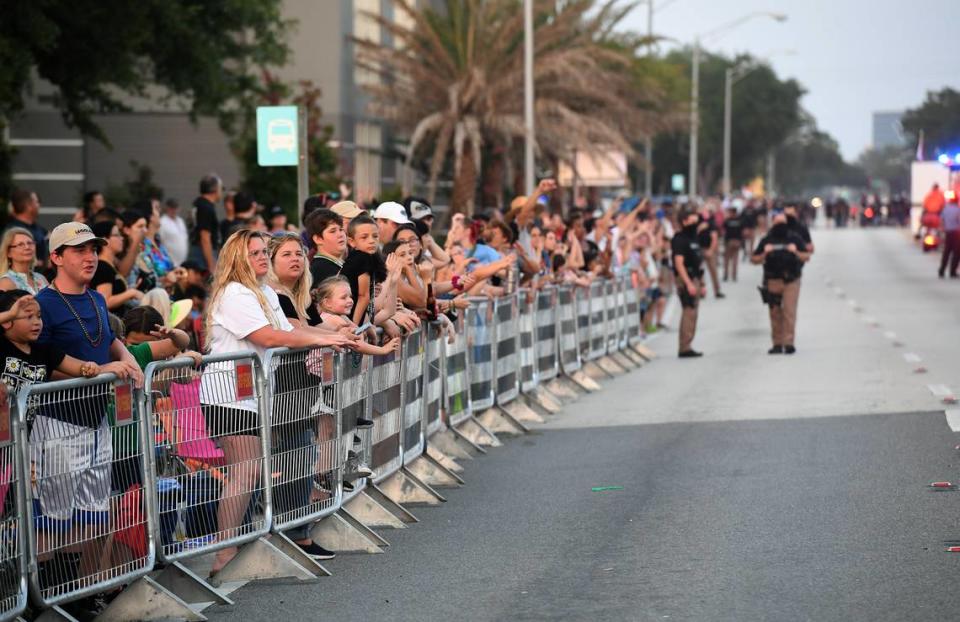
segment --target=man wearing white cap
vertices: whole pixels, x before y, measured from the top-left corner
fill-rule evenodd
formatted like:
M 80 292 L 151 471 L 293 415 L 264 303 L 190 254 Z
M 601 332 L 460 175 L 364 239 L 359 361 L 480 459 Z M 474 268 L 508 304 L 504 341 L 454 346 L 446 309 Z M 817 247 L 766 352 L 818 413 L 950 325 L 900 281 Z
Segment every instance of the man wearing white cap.
M 373 217 L 378 225 L 379 233 L 380 243 L 385 244 L 393 240 L 397 229 L 400 225 L 407 224 L 411 222 L 407 216 L 406 211 L 400 203 L 390 201 L 382 203 L 374 210 Z

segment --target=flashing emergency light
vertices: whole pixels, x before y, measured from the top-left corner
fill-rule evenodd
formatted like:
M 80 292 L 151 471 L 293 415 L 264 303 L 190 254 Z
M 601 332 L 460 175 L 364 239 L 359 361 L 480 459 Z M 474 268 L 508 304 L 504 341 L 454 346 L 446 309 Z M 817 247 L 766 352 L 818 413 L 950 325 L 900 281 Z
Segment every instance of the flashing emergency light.
M 938 161 L 942 164 L 946 165 L 949 161 L 949 158 L 946 154 L 942 154 L 938 156 Z
M 931 234 L 927 234 L 923 240 L 923 244 L 928 247 L 935 247 L 937 244 L 937 238 Z
M 955 191 L 952 190 L 948 190 L 944 192 L 944 197 L 946 201 L 953 201 L 956 199 L 956 195 Z
M 874 211 L 871 207 L 867 207 L 864 212 L 864 216 L 869 219 L 873 218 L 874 216 Z

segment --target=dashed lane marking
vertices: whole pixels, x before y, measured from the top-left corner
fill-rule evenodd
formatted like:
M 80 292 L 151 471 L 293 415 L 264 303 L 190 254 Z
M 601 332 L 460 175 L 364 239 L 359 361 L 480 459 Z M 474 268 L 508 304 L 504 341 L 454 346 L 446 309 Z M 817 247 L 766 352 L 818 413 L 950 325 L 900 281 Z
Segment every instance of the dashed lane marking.
M 953 432 L 960 432 L 960 408 L 945 409 L 945 416 L 948 425 Z

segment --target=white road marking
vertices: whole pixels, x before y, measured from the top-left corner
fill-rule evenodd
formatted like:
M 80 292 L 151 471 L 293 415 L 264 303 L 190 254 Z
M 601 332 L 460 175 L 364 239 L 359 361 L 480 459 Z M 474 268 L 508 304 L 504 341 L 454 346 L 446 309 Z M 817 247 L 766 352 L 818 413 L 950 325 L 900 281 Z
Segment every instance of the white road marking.
M 953 432 L 960 432 L 960 409 L 955 408 L 945 410 L 945 415 L 947 423 L 950 428 Z
M 945 397 L 953 395 L 952 390 L 947 386 L 943 384 L 928 384 L 927 386 L 930 391 L 934 396 L 941 397 Z
M 910 364 L 914 364 L 921 363 L 922 361 L 921 357 L 914 353 L 903 353 L 903 357 L 906 362 Z
M 897 336 L 895 332 L 891 331 L 887 331 L 884 333 L 884 337 L 888 339 L 888 340 L 895 341 L 897 340 Z

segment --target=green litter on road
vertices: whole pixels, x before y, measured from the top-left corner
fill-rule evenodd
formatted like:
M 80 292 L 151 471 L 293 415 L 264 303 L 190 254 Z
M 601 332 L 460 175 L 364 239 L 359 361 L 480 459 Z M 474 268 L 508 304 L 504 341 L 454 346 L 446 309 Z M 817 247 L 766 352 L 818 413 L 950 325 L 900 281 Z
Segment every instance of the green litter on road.
M 592 487 L 591 490 L 593 492 L 598 492 L 611 491 L 622 490 L 625 488 L 622 486 L 599 486 L 597 487 Z

